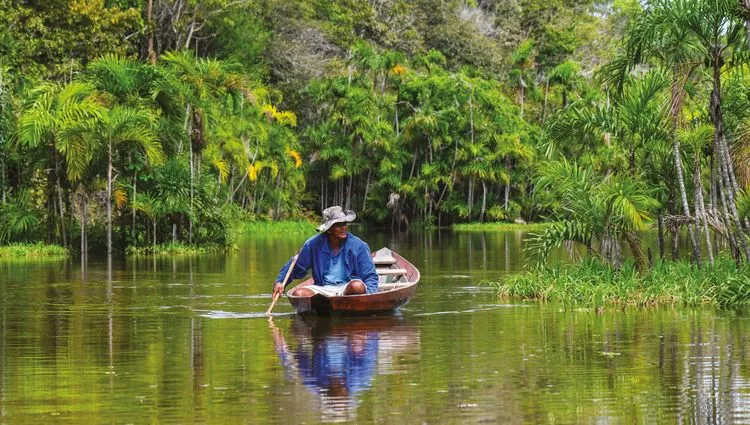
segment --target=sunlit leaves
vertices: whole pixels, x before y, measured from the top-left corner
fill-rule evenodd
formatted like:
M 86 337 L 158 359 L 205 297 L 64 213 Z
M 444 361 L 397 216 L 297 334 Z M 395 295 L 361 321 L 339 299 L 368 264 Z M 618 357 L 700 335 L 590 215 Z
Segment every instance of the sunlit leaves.
M 39 227 L 43 219 L 43 213 L 33 205 L 31 194 L 29 191 L 22 191 L 9 199 L 4 203 L 0 203 L 0 242 L 4 243 L 16 241 L 30 241 L 35 239 L 38 235 Z
M 42 84 L 33 89 L 18 121 L 17 138 L 19 144 L 24 147 L 35 148 L 48 146 L 60 152 L 66 160 L 68 176 L 72 179 L 80 178 L 92 157 L 93 150 L 80 135 L 80 130 L 93 128 L 97 119 L 101 116 L 103 109 L 93 98 L 94 88 L 88 84 L 75 82 L 65 85 L 48 83 Z

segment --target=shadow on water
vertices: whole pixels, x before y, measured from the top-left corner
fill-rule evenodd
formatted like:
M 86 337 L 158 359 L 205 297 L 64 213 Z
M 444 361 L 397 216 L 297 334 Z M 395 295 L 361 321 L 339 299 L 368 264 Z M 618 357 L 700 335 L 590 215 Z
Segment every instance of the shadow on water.
M 396 316 L 382 316 L 362 318 L 335 318 L 295 316 L 286 332 L 271 319 L 269 323 L 273 337 L 274 347 L 288 379 L 303 385 L 316 396 L 321 422 L 333 422 L 356 421 L 359 399 L 371 386 L 375 376 L 399 373 L 399 367 L 396 358 L 408 355 L 418 356 L 420 349 L 420 332 L 418 327 L 409 323 L 405 318 Z

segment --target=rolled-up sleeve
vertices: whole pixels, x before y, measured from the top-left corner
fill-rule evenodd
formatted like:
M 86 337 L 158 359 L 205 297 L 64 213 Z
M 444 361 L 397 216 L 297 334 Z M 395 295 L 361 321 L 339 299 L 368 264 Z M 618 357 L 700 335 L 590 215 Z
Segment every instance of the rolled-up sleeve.
M 369 247 L 364 241 L 359 248 L 357 254 L 357 273 L 365 284 L 368 293 L 375 293 L 378 289 L 378 278 Z

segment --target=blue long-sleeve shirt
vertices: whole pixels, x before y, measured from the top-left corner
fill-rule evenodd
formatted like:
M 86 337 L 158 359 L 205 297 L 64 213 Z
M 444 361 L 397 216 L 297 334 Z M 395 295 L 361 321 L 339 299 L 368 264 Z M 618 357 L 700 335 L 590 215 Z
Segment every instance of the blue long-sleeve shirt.
M 359 238 L 347 232 L 347 238 L 342 241 L 339 252 L 335 255 L 343 260 L 343 267 L 346 280 L 359 279 L 364 282 L 368 293 L 377 292 L 378 284 L 378 278 L 368 245 Z M 312 237 L 305 242 L 300 250 L 298 259 L 289 279 L 298 279 L 307 275 L 308 270 L 312 269 L 314 284 L 319 285 L 325 285 L 326 283 L 323 278 L 326 274 L 334 256 L 332 247 L 331 247 L 326 233 L 322 233 Z M 291 258 L 281 269 L 275 282 L 282 283 L 291 263 Z

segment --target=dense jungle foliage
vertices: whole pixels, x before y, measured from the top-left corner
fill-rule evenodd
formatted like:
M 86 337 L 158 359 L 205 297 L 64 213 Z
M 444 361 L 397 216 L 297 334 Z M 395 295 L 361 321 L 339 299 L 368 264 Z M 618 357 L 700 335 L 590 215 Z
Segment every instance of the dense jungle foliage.
M 555 221 L 536 235 L 530 248 L 540 261 L 564 241 L 580 242 L 590 253 L 615 263 L 622 257 L 619 241 L 625 239 L 640 268 L 647 262 L 636 233 L 653 225 L 661 237 L 686 231 L 694 261 L 713 261 L 716 250 L 727 248 L 738 262 L 749 261 L 750 105 L 748 71 L 748 5 L 738 0 L 612 0 L 430 0 L 54 0 L 43 2 L 3 0 L 0 24 L 0 243 L 43 240 L 69 247 L 106 247 L 107 251 L 165 243 L 230 244 L 233 220 L 293 219 L 317 214 L 325 206 L 337 204 L 354 209 L 365 222 L 399 229 L 481 221 Z

